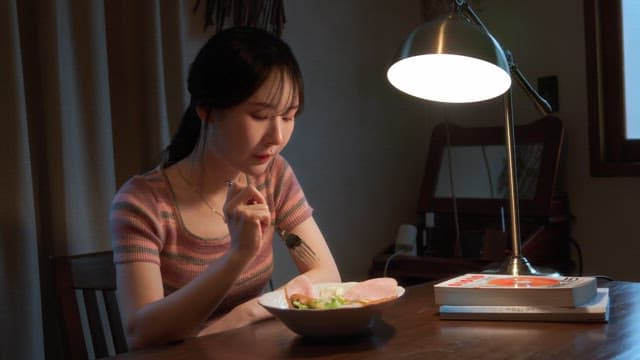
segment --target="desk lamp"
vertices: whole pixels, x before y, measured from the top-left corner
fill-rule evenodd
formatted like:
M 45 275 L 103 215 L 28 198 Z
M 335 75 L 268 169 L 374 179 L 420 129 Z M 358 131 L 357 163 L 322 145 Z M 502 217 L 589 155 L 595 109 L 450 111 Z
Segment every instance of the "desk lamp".
M 511 78 L 515 79 L 543 115 L 551 113 L 551 107 L 531 86 L 516 65 L 510 53 L 504 49 L 488 30 L 481 20 L 465 0 L 454 0 L 451 13 L 444 19 L 436 20 L 422 24 L 411 33 L 401 48 L 396 61 L 388 68 L 387 77 L 392 85 L 403 92 L 416 97 L 439 102 L 462 103 L 483 101 L 502 95 L 504 101 L 506 153 L 507 157 L 507 181 L 509 196 L 510 233 L 512 244 L 512 253 L 498 269 L 490 271 L 495 273 L 515 275 L 547 275 L 551 273 L 536 270 L 522 254 L 520 231 L 516 166 L 513 111 L 511 87 Z

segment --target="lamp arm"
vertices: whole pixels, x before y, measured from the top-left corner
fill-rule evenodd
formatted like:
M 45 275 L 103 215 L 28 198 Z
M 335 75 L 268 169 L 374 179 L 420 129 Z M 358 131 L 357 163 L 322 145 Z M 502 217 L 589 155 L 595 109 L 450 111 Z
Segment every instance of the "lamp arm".
M 524 75 L 520 70 L 515 62 L 511 53 L 502 46 L 496 38 L 497 45 L 502 49 L 506 56 L 509 64 L 511 78 L 514 78 L 520 87 L 534 104 L 537 109 L 544 117 L 553 111 L 547 100 L 542 97 L 531 85 Z M 485 32 L 491 35 L 491 33 L 477 14 L 468 3 L 466 0 L 455 0 L 455 6 L 462 11 L 477 25 Z
M 508 57 L 511 75 L 516 81 L 533 103 L 541 115 L 545 116 L 551 113 L 552 109 L 547 100 L 542 97 L 532 86 L 527 80 L 523 73 L 520 70 L 513 60 L 509 52 Z
M 488 29 L 484 23 L 477 14 L 468 3 L 466 0 L 455 0 L 455 7 L 459 10 L 463 11 L 469 18 L 485 32 L 488 34 L 492 34 Z M 501 49 L 503 47 L 500 45 Z

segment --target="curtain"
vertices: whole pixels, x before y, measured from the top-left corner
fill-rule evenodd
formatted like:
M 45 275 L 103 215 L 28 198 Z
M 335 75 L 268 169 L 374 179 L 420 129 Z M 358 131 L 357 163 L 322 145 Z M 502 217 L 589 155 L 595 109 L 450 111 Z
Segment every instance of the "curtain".
M 109 249 L 108 228 L 108 212 L 111 200 L 118 187 L 133 174 L 148 170 L 157 163 L 161 151 L 178 123 L 187 101 L 185 87 L 186 59 L 191 59 L 208 35 L 203 29 L 200 17 L 191 16 L 192 1 L 135 0 L 2 0 L 0 4 L 0 89 L 2 149 L 0 156 L 3 166 L 0 191 L 0 359 L 60 358 L 58 322 L 49 259 L 54 255 L 85 253 Z

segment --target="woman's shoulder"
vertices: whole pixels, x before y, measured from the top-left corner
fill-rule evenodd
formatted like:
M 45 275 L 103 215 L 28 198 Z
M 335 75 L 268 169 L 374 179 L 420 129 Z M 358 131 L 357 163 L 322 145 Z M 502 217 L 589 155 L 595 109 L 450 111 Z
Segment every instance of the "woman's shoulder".
M 159 166 L 147 172 L 132 176 L 122 185 L 116 194 L 116 199 L 130 199 L 134 198 L 144 202 L 144 200 L 151 201 L 157 201 L 165 198 L 168 190 L 168 185 L 164 174 L 162 168 Z
M 290 164 L 286 159 L 285 157 L 280 154 L 279 154 L 274 158 L 273 163 L 271 169 L 271 173 L 276 175 L 281 174 L 288 172 L 292 172 L 293 171 Z
M 282 155 L 278 154 L 274 158 L 272 163 L 268 171 L 263 175 L 265 176 L 263 180 L 267 182 L 276 187 L 281 186 L 282 183 L 287 181 L 288 177 L 289 179 L 293 173 L 291 166 L 289 163 Z
M 301 186 L 292 166 L 290 164 L 282 155 L 277 155 L 274 159 L 270 172 L 270 183 L 276 194 L 285 193 L 292 191 L 301 191 Z

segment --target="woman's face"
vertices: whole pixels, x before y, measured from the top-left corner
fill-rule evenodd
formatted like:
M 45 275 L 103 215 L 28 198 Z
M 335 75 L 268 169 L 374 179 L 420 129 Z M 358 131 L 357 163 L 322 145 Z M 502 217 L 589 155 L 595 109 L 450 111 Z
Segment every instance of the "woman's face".
M 274 71 L 257 91 L 248 99 L 239 105 L 221 112 L 212 112 L 209 120 L 213 122 L 210 127 L 207 148 L 233 168 L 249 175 L 256 176 L 264 173 L 273 158 L 282 151 L 289 141 L 294 128 L 294 119 L 299 106 L 298 95 L 290 79 L 279 72 Z

